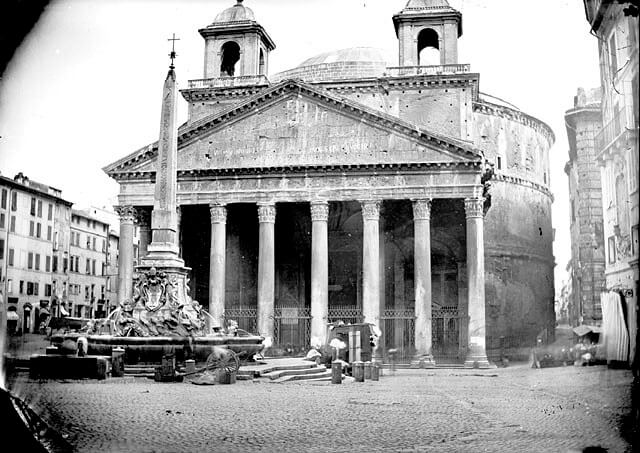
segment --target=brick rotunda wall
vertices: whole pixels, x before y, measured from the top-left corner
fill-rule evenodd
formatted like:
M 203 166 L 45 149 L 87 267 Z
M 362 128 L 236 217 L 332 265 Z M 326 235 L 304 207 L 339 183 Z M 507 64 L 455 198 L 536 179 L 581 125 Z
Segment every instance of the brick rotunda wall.
M 519 346 L 521 354 L 527 354 L 527 348 L 534 344 L 536 336 L 547 327 L 552 335 L 555 318 L 553 309 L 554 291 L 554 279 L 553 232 L 551 218 L 552 195 L 549 190 L 549 149 L 554 140 L 551 130 L 541 122 L 518 111 L 505 107 L 481 102 L 474 105 L 475 144 L 484 151 L 487 159 L 495 164 L 495 175 L 491 185 L 491 206 L 485 218 L 485 245 L 487 345 L 491 355 L 498 354 L 501 336 L 505 336 L 505 344 L 514 354 Z

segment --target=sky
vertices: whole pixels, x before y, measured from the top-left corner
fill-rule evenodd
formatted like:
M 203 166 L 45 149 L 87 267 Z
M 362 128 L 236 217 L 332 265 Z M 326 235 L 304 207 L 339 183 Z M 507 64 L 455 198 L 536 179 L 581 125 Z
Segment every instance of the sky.
M 161 92 L 168 65 L 169 39 L 174 32 L 178 38 L 176 68 L 179 86 L 186 87 L 188 80 L 203 78 L 204 42 L 197 30 L 210 24 L 218 13 L 234 4 L 235 0 L 53 0 L 16 53 L 0 83 L 0 174 L 10 177 L 21 171 L 32 179 L 61 189 L 64 197 L 79 206 L 113 206 L 119 188 L 100 168 L 156 140 L 159 132 Z M 471 64 L 471 71 L 480 73 L 480 90 L 506 100 L 550 125 L 557 140 L 551 151 L 551 188 L 555 198 L 552 215 L 555 230 L 556 294 L 566 276 L 565 268 L 570 256 L 568 181 L 563 169 L 569 155 L 563 113 L 571 107 L 578 87 L 599 87 L 597 41 L 589 32 L 581 0 L 450 0 L 450 5 L 462 12 L 464 33 L 459 42 L 459 62 Z M 407 0 L 245 0 L 244 5 L 254 10 L 257 20 L 277 43 L 270 57 L 270 74 L 286 70 L 319 53 L 356 46 L 376 47 L 385 51 L 392 65 L 397 65 L 397 41 L 391 17 L 403 8 Z M 186 101 L 180 100 L 179 122 L 187 120 Z

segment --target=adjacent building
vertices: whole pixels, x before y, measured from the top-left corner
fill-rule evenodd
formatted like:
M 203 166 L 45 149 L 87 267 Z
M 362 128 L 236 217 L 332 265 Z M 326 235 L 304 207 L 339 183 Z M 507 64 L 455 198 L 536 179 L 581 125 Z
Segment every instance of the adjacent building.
M 597 161 L 596 139 L 602 128 L 601 105 L 601 89 L 588 90 L 580 89 L 574 99 L 574 107 L 565 113 L 565 122 L 569 145 L 569 160 L 565 166 L 565 172 L 568 176 L 570 209 L 571 260 L 568 266 L 571 292 L 566 293 L 567 313 L 569 323 L 574 326 L 584 324 L 600 326 L 602 319 L 600 296 L 605 284 L 605 254 L 603 226 L 602 191 L 601 187 L 600 168 Z
M 633 357 L 636 343 L 638 296 L 638 258 L 639 254 L 638 233 L 639 204 L 638 173 L 639 164 L 638 155 L 639 99 L 638 25 L 637 6 L 628 1 L 616 2 L 604 0 L 584 0 L 587 21 L 591 27 L 591 32 L 598 40 L 602 96 L 601 101 L 602 129 L 595 139 L 596 155 L 601 171 L 603 214 L 603 233 L 606 250 L 605 273 L 605 286 L 607 291 L 619 293 L 623 302 L 625 319 L 631 341 L 630 357 Z
M 109 224 L 97 219 L 96 215 L 89 210 L 77 210 L 73 209 L 70 232 L 71 237 L 70 254 L 70 269 L 68 304 L 68 310 L 74 317 L 105 317 L 105 309 L 107 277 L 107 251 Z
M 5 317 L 12 332 L 34 332 L 38 330 L 40 315 L 86 317 L 105 317 L 117 304 L 117 285 L 118 235 L 113 232 L 118 223 L 118 216 L 111 211 L 94 207 L 82 210 L 72 209 L 72 203 L 64 199 L 60 190 L 32 180 L 20 173 L 12 179 L 0 175 L 0 290 L 3 296 Z M 133 241 L 131 247 L 137 260 L 138 239 L 134 229 Z
M 487 367 L 487 354 L 497 353 L 501 345 L 532 346 L 538 336 L 552 334 L 555 325 L 549 151 L 555 137 L 547 125 L 509 103 L 481 92 L 478 74 L 458 60 L 457 45 L 462 32 L 462 15 L 444 0 L 411 0 L 393 19 L 398 41 L 398 64 L 388 64 L 380 51 L 370 48 L 343 49 L 315 56 L 283 73 L 268 75 L 269 57 L 276 44 L 242 1 L 218 14 L 210 25 L 198 30 L 204 40 L 204 79 L 193 80 L 180 92 L 188 103 L 189 121 L 178 129 L 177 191 L 180 249 L 187 266 L 191 267 L 191 296 L 206 306 L 218 324 L 234 318 L 246 329 L 271 337 L 282 350 L 306 350 L 311 340 L 324 340 L 328 321 L 372 322 L 381 328 L 383 349 L 394 347 L 413 362 L 458 361 Z M 167 171 L 165 162 L 158 162 L 158 144 L 153 142 L 104 168 L 119 184 L 120 237 L 131 234 L 137 214 L 149 215 L 155 199 L 155 179 Z M 130 282 L 134 270 L 120 266 L 119 281 Z M 133 255 L 127 241 L 120 241 L 120 257 Z M 131 287 L 123 287 L 122 297 L 131 297 Z
M 65 229 L 70 220 L 72 203 L 62 198 L 61 190 L 33 181 L 20 172 L 12 179 L 0 175 L 0 279 L 5 305 L 4 309 L 9 328 L 13 331 L 31 332 L 37 330 L 40 315 L 50 313 L 59 282 L 64 274 L 58 267 L 59 261 L 63 256 Z

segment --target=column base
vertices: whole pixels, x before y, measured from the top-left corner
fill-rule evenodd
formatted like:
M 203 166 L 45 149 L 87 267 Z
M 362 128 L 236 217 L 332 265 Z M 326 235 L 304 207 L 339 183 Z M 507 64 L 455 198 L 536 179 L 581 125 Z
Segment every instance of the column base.
M 473 369 L 473 368 L 484 369 L 494 369 L 498 367 L 494 364 L 490 363 L 485 355 L 475 355 L 473 356 L 468 356 L 464 363 L 464 368 L 468 368 Z
M 409 367 L 413 369 L 418 369 L 435 368 L 436 364 L 434 359 L 432 355 L 421 355 L 413 358 Z

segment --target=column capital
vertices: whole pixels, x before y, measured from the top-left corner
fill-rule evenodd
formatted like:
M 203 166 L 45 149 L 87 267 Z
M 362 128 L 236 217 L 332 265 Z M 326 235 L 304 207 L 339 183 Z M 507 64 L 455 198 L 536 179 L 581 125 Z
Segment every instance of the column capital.
M 310 202 L 311 218 L 313 222 L 322 221 L 326 222 L 328 220 L 329 210 L 328 202 L 323 200 L 324 201 L 314 201 Z
M 227 217 L 227 210 L 225 205 L 221 204 L 210 204 L 210 219 L 212 224 L 216 223 L 221 224 L 226 223 Z
M 432 199 L 418 199 L 413 201 L 413 212 L 414 220 L 430 220 L 430 216 L 432 203 Z
M 483 210 L 485 198 L 481 197 L 476 198 L 465 198 L 465 210 L 467 218 L 483 218 Z
M 258 203 L 258 218 L 260 223 L 275 223 L 276 212 L 276 208 L 274 203 Z
M 118 215 L 121 223 L 132 223 L 135 221 L 138 211 L 131 205 L 115 205 L 114 209 Z
M 379 220 L 380 214 L 380 210 L 381 202 L 376 200 L 363 200 L 365 201 L 360 201 L 362 213 L 363 220 L 375 220 L 375 221 Z

